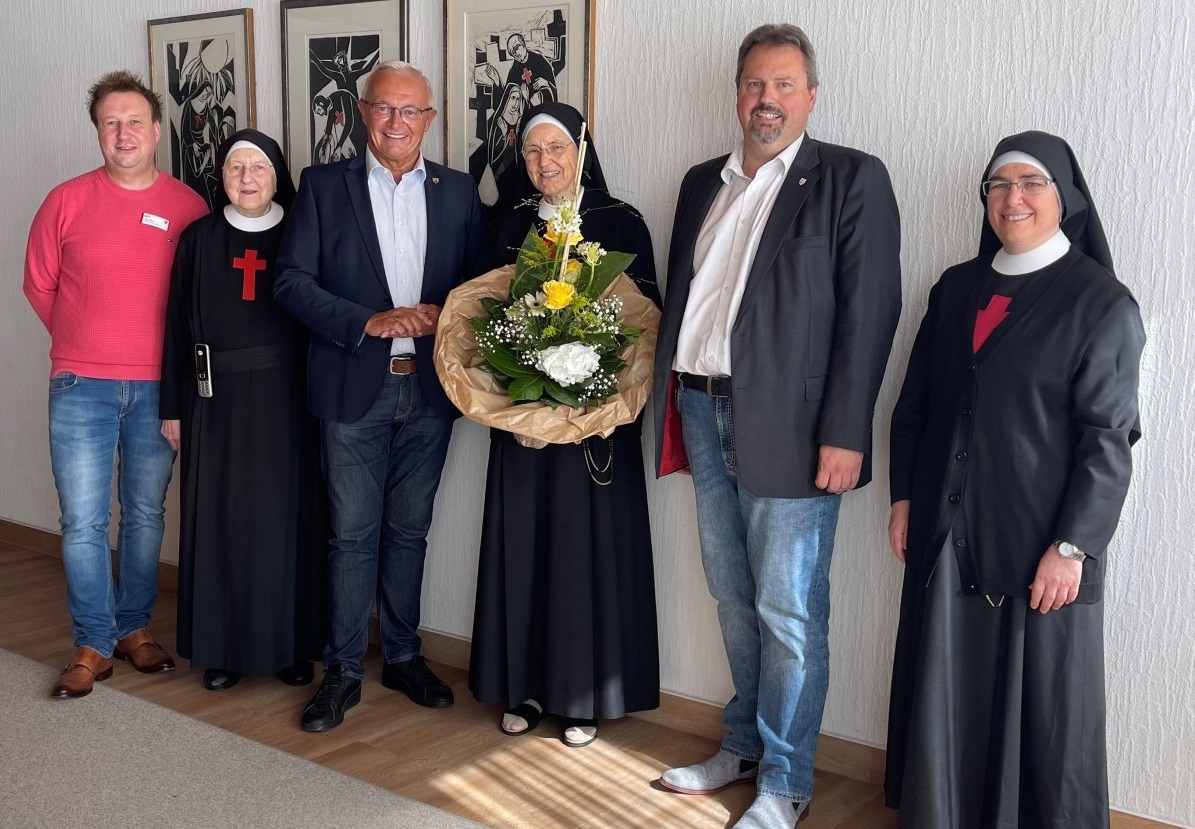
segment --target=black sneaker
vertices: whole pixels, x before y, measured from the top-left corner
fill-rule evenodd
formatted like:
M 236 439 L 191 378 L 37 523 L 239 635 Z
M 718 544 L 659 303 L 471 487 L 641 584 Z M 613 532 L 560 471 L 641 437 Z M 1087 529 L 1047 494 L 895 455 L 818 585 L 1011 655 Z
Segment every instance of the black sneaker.
M 321 732 L 329 730 L 341 724 L 345 712 L 359 703 L 361 698 L 361 679 L 345 675 L 345 664 L 336 664 L 326 669 L 321 685 L 302 713 L 301 722 L 303 730 L 311 732 Z
M 455 704 L 452 689 L 432 672 L 421 655 L 417 655 L 409 660 L 384 664 L 381 682 L 384 687 L 405 693 L 416 704 L 432 708 L 446 708 Z

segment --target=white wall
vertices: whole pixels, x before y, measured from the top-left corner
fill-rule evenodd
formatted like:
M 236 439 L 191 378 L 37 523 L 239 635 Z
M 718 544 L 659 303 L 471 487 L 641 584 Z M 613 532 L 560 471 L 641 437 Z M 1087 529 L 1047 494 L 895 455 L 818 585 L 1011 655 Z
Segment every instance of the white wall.
M 656 241 L 658 266 L 663 267 L 677 186 L 687 166 L 729 149 L 736 136 L 732 92 L 734 49 L 747 29 L 773 19 L 803 24 L 821 53 L 822 86 L 810 130 L 819 139 L 861 147 L 887 161 L 903 212 L 906 311 L 878 408 L 877 435 L 882 436 L 929 287 L 943 267 L 972 255 L 978 236 L 977 174 L 1000 136 L 1035 127 L 1067 136 L 1081 159 L 1115 253 L 1118 272 L 1140 299 L 1149 337 L 1141 390 L 1145 438 L 1136 451 L 1137 473 L 1111 557 L 1107 612 L 1110 779 L 1116 808 L 1195 825 L 1195 616 L 1191 609 L 1195 486 L 1191 466 L 1195 316 L 1184 302 L 1195 248 L 1191 123 L 1195 120 L 1192 15 L 1188 0 L 1133 4 L 1102 0 L 1014 0 L 999 4 L 964 4 L 951 0 L 882 4 L 856 0 L 720 2 L 713 0 L 597 0 L 595 140 L 616 193 L 644 211 Z M 63 0 L 7 4 L 11 46 L 0 55 L 6 112 L 0 122 L 0 179 L 7 184 L 0 238 L 0 517 L 56 530 L 57 509 L 46 449 L 45 409 L 48 339 L 20 293 L 21 265 L 28 224 L 49 187 L 100 162 L 83 106 L 85 88 L 103 71 L 120 65 L 147 72 L 145 20 L 242 5 L 218 0 Z M 846 498 L 834 568 L 833 675 L 825 731 L 882 746 L 900 571 L 884 547 L 886 440 L 880 437 L 876 485 Z M 690 697 L 720 701 L 730 693 L 714 612 L 700 573 L 690 482 L 678 477 L 651 484 L 664 687 Z M 437 509 L 425 594 L 424 622 L 431 628 L 469 637 L 486 449 L 483 429 L 464 422 L 457 429 Z M 279 14 L 276 2 L 256 0 L 258 126 L 277 136 L 280 130 Z M 443 90 L 442 2 L 411 0 L 411 56 Z M 442 135 L 434 130 L 425 149 L 434 160 L 442 156 Z

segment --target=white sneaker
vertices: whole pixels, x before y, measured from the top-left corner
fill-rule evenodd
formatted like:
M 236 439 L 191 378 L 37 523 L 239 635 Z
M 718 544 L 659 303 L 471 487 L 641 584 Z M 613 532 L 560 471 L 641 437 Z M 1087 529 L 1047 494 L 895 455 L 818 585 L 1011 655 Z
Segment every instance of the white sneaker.
M 778 797 L 760 794 L 756 798 L 751 806 L 730 829 L 795 829 L 800 820 L 807 815 L 809 801 L 794 802 Z
M 663 773 L 659 782 L 667 788 L 680 793 L 698 795 L 718 792 L 734 784 L 753 781 L 757 778 L 758 762 L 747 760 L 721 750 L 717 754 L 700 763 L 684 767 L 671 769 Z

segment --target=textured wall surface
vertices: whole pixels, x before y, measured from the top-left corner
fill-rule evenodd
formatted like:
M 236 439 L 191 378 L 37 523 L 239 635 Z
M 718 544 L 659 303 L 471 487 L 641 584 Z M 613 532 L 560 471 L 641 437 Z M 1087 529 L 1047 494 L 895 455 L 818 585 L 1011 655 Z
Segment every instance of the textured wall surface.
M 948 0 L 879 4 L 859 0 L 723 3 L 706 0 L 598 0 L 594 133 L 614 191 L 644 211 L 663 267 L 677 186 L 687 166 L 731 149 L 738 133 L 733 114 L 734 51 L 741 36 L 759 22 L 789 19 L 804 26 L 820 52 L 822 87 L 809 130 L 821 140 L 858 146 L 886 160 L 903 211 L 906 309 L 877 411 L 877 483 L 845 499 L 834 566 L 833 675 L 825 731 L 881 746 L 901 569 L 886 550 L 886 423 L 929 288 L 943 268 L 973 254 L 979 224 L 976 181 L 994 143 L 1005 134 L 1038 127 L 1067 136 L 1081 160 L 1112 244 L 1119 275 L 1139 297 L 1149 336 L 1141 393 L 1145 436 L 1135 453 L 1137 472 L 1119 533 L 1113 543 L 1106 610 L 1110 777 L 1115 807 L 1177 823 L 1195 825 L 1195 614 L 1190 613 L 1195 530 L 1192 434 L 1195 315 L 1184 302 L 1195 256 L 1195 165 L 1189 127 L 1195 120 L 1192 13 L 1188 0 L 1132 4 L 1101 0 L 1014 0 L 1001 4 L 961 4 Z M 58 510 L 46 450 L 45 413 L 48 338 L 20 294 L 21 267 L 28 224 L 46 191 L 101 161 L 82 106 L 85 87 L 103 71 L 120 65 L 147 72 L 145 20 L 244 5 L 216 0 L 63 1 L 9 4 L 6 17 L 17 36 L 0 58 L 6 111 L 0 122 L 0 163 L 7 220 L 0 228 L 0 517 L 55 530 Z M 691 484 L 676 476 L 650 485 L 664 685 L 669 691 L 704 700 L 723 700 L 731 693 L 713 608 L 700 572 Z M 435 516 L 424 595 L 424 622 L 432 628 L 469 638 L 487 439 L 481 427 L 462 422 L 457 428 Z M 277 136 L 281 128 L 278 3 L 256 1 L 258 126 Z M 443 84 L 443 4 L 437 0 L 411 0 L 411 59 L 426 70 L 440 94 Z M 433 129 L 424 148 L 433 160 L 442 155 L 442 133 Z M 163 558 L 176 557 L 171 524 Z

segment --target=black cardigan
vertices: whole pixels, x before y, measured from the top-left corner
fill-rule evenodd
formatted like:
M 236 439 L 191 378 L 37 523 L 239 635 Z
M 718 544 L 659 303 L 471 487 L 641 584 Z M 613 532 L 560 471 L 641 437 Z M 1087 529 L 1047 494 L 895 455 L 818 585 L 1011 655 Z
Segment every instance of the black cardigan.
M 907 563 L 925 580 L 950 533 L 965 592 L 976 594 L 1026 596 L 1044 550 L 1059 537 L 1087 552 L 1078 602 L 1094 602 L 1102 598 L 1104 554 L 1117 525 L 1131 475 L 1130 447 L 1140 435 L 1137 406 L 1138 365 L 1145 338 L 1137 304 L 1122 283 L 1074 247 L 1063 258 L 1028 278 L 1041 281 L 1027 295 L 1030 303 L 1000 325 L 976 355 L 971 349 L 976 310 L 987 298 L 978 296 L 991 272 L 989 256 L 949 268 L 931 291 L 928 310 L 918 333 L 892 423 L 890 477 L 892 501 L 911 499 Z

